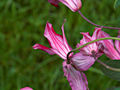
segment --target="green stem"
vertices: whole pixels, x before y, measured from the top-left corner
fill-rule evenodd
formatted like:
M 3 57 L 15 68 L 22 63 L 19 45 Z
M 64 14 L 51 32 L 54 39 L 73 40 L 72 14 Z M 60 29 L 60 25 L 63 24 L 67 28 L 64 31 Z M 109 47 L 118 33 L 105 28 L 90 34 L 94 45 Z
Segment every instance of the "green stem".
M 102 38 L 91 41 L 83 45 L 82 45 L 79 47 L 70 51 L 71 52 L 68 52 L 67 57 L 68 63 L 70 62 L 69 59 L 70 61 L 69 56 L 72 52 L 73 52 L 82 48 L 92 43 L 103 40 L 107 40 L 111 39 L 116 40 L 120 40 L 120 38 L 114 37 L 108 37 L 106 38 Z
M 120 72 L 120 68 L 116 68 L 109 66 L 101 61 L 99 60 L 95 60 L 106 68 L 113 71 Z

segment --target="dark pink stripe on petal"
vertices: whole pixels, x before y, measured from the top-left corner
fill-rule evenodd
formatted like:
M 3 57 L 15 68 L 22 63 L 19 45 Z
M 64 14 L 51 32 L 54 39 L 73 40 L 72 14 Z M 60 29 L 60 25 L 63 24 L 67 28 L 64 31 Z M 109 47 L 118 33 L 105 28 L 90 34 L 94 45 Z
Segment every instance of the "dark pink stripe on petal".
M 76 70 L 72 65 L 68 64 L 66 64 L 65 60 L 63 63 L 63 68 L 64 74 L 69 82 L 70 86 L 71 86 L 72 90 L 88 90 L 88 84 L 87 79 L 84 73 Z
M 88 56 L 86 56 L 81 53 L 76 53 L 76 54 L 72 56 L 71 60 L 73 64 L 77 69 L 81 71 L 85 71 L 89 69 L 94 63 L 95 61 L 94 57 Z
M 55 33 L 55 32 L 51 24 L 49 23 L 47 23 L 46 26 L 45 30 L 44 35 L 49 41 L 51 45 L 52 48 L 58 50 L 58 52 L 62 54 L 62 55 L 66 57 L 66 56 L 68 52 L 65 46 L 64 47 L 63 38 L 62 39 L 61 35 Z
M 50 54 L 51 55 L 56 54 L 53 52 L 54 51 L 49 48 L 40 44 L 35 44 L 33 47 L 33 49 L 39 49 L 44 51 Z
M 69 52 L 70 51 L 73 49 L 68 45 L 68 43 L 65 36 L 64 29 L 64 23 L 63 23 L 62 27 L 61 30 L 62 28 L 63 40 L 64 44 Z

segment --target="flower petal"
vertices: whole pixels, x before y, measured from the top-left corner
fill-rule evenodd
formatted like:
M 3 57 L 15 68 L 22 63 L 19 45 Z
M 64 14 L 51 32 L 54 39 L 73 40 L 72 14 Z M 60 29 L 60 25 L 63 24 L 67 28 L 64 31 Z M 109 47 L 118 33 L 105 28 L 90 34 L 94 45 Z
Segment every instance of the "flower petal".
M 71 61 L 74 66 L 79 70 L 82 71 L 86 71 L 87 70 L 93 65 L 95 61 L 94 57 L 88 56 L 86 56 L 81 53 L 76 53 L 76 54 L 72 56 Z
M 62 28 L 63 40 L 64 44 L 68 51 L 71 51 L 72 49 L 68 44 L 68 43 L 65 36 L 64 29 L 64 23 L 63 23 L 62 27 L 61 30 Z
M 47 47 L 40 44 L 35 44 L 33 47 L 33 49 L 39 49 L 44 51 L 50 54 L 51 55 L 55 54 L 52 49 Z
M 120 53 L 120 40 L 115 40 L 115 44 L 117 51 L 118 49 L 119 55 Z M 119 33 L 118 38 L 120 38 L 120 31 L 117 33 Z
M 85 47 L 80 49 L 80 51 L 81 49 L 83 53 L 90 55 L 92 55 L 93 50 L 95 52 L 99 51 L 98 50 L 98 45 L 97 47 L 96 43 L 91 43 L 93 44 L 90 44 L 86 46 Z M 82 32 L 81 34 L 83 35 L 83 38 L 84 39 L 80 40 L 80 44 L 77 44 L 77 48 L 78 47 L 89 42 L 93 40 L 91 36 L 90 36 L 88 32 L 84 33 Z
M 65 61 L 64 60 L 63 65 L 64 76 L 66 76 L 66 77 L 69 82 L 70 86 L 71 86 L 72 90 L 88 90 L 88 84 L 87 79 L 84 73 L 76 70 L 72 65 L 68 64 L 67 65 Z
M 116 50 L 114 47 L 113 42 L 112 40 L 103 40 L 98 42 L 101 43 L 103 45 L 104 49 L 101 50 L 109 57 L 109 58 L 118 60 L 119 58 L 120 60 L 120 55 Z M 100 31 L 97 38 L 103 38 L 110 37 L 109 34 L 106 33 L 102 31 Z
M 48 40 L 52 48 L 58 50 L 59 53 L 65 57 L 66 57 L 67 53 L 69 52 L 64 45 L 63 38 L 61 35 L 57 34 L 56 33 L 53 28 L 51 24 L 47 22 L 45 30 L 44 35 Z
M 28 87 L 24 87 L 24 88 L 19 89 L 21 90 L 34 90 L 32 88 Z
M 59 1 L 57 0 L 49 0 L 47 1 L 56 7 L 58 7 L 58 5 Z
M 69 8 L 74 12 L 78 11 L 82 6 L 81 0 L 58 0 L 61 2 Z

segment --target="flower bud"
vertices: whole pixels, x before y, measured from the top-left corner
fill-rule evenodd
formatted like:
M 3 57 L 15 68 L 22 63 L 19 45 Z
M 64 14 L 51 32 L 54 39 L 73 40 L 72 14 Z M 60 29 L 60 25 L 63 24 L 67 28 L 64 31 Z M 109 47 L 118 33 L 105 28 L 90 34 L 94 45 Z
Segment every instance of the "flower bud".
M 74 12 L 78 11 L 82 6 L 82 4 L 81 0 L 48 0 L 48 3 L 49 1 L 52 5 L 57 6 L 58 6 L 58 2 L 61 2 L 69 8 Z

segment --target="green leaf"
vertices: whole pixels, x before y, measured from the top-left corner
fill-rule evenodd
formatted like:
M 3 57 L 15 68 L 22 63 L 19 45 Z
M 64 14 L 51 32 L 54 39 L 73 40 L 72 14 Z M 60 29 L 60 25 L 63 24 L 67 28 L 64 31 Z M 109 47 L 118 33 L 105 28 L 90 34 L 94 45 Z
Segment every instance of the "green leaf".
M 115 0 L 114 4 L 114 8 L 116 8 L 120 7 L 120 0 Z
M 111 87 L 113 88 L 109 88 L 106 90 L 120 90 L 120 87 Z
M 101 69 L 105 75 L 115 80 L 120 81 L 120 72 L 111 70 L 103 66 L 102 65 Z M 120 69 L 120 60 L 111 60 L 104 62 L 104 63 L 113 68 L 115 68 Z

